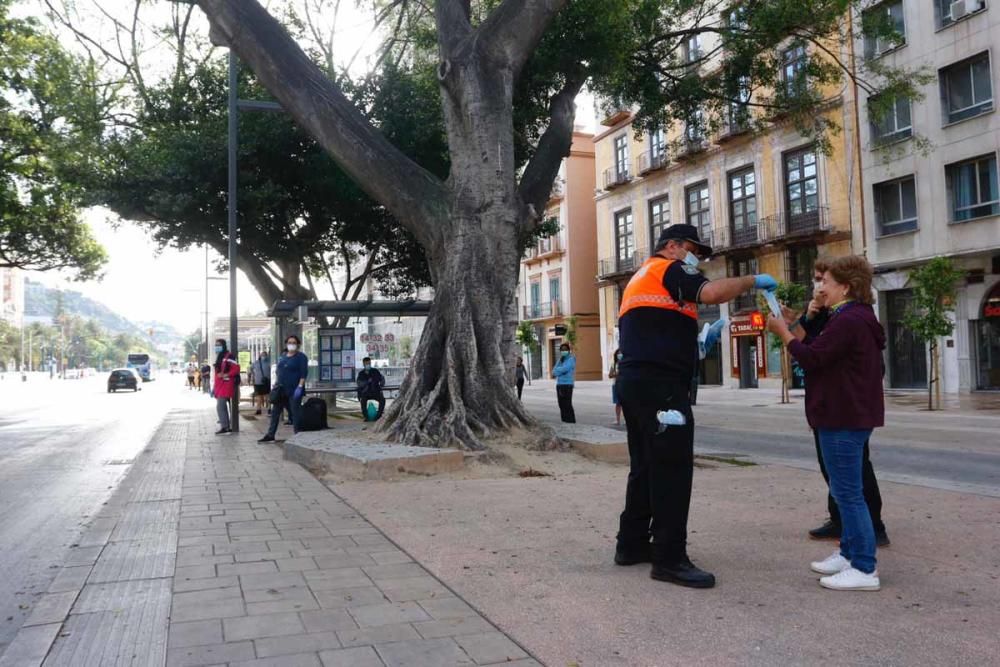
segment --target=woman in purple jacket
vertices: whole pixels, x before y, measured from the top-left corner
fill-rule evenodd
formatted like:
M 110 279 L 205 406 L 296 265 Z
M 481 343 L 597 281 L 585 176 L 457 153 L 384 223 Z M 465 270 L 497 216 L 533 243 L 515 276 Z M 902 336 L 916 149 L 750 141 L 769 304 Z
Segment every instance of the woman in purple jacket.
M 864 444 L 874 428 L 884 426 L 884 405 L 882 379 L 882 351 L 885 345 L 885 333 L 872 308 L 872 267 L 863 257 L 847 256 L 834 259 L 825 273 L 820 288 L 823 300 L 829 307 L 829 321 L 820 334 L 807 342 L 797 340 L 783 319 L 771 316 L 767 328 L 780 338 L 806 373 L 810 388 L 806 404 L 806 415 L 810 426 L 818 431 L 823 458 L 830 478 L 830 488 L 842 518 L 841 549 L 824 560 L 811 563 L 811 570 L 823 575 L 819 582 L 823 587 L 836 590 L 880 590 L 880 583 L 876 563 L 876 540 L 871 517 L 864 499 L 862 481 L 862 461 Z

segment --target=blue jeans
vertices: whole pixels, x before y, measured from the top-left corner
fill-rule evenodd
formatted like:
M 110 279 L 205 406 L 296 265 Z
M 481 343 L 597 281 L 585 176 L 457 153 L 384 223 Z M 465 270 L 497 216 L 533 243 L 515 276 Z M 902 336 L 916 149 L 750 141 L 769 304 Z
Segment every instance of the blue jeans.
M 871 434 L 871 429 L 859 430 L 841 430 L 817 429 L 825 467 L 829 475 L 830 490 L 839 510 L 842 523 L 840 551 L 843 557 L 850 561 L 852 567 L 865 573 L 873 573 L 876 568 L 876 544 L 873 523 L 863 494 L 862 467 L 864 446 Z
M 276 434 L 279 423 L 283 412 L 287 408 L 290 412 L 293 425 L 293 433 L 299 433 L 301 424 L 301 399 L 295 400 L 292 396 L 288 396 L 285 403 L 272 405 L 269 427 L 267 435 L 273 438 Z

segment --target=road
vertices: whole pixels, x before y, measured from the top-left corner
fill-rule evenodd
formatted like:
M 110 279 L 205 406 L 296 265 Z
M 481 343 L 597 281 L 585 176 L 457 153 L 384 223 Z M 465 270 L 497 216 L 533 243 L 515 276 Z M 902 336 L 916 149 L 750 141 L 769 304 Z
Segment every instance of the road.
M 886 426 L 875 431 L 872 440 L 872 459 L 880 479 L 1000 497 L 1000 411 L 963 412 L 947 411 L 930 413 L 912 409 L 901 409 L 889 404 L 887 408 Z M 779 405 L 775 392 L 763 390 L 733 390 L 717 388 L 701 388 L 695 409 L 696 429 L 696 453 L 745 457 L 756 462 L 777 463 L 805 469 L 818 469 L 812 436 L 806 425 L 801 397 L 795 397 L 790 405 Z M 614 425 L 614 415 L 608 383 L 582 382 L 576 385 L 574 400 L 578 422 L 604 426 Z M 533 414 L 546 421 L 558 422 L 559 414 L 552 382 L 537 382 L 525 388 L 524 401 Z
M 57 567 L 63 563 L 89 519 L 111 495 L 128 470 L 130 461 L 143 449 L 169 409 L 176 405 L 210 398 L 188 395 L 169 374 L 143 386 L 143 391 L 107 394 L 104 375 L 78 380 L 52 380 L 40 373 L 22 384 L 17 376 L 9 375 L 0 380 L 0 582 L 0 655 L 25 619 L 34 600 L 49 587 Z

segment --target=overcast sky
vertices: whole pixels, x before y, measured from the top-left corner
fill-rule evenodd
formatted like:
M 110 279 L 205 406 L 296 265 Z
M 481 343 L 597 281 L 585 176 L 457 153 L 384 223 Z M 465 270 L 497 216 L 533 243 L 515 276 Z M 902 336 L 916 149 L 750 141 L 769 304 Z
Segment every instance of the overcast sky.
M 157 320 L 171 324 L 183 333 L 192 331 L 204 322 L 205 283 L 205 256 L 203 247 L 182 251 L 167 249 L 157 253 L 155 244 L 140 226 L 125 220 L 115 227 L 108 221 L 113 215 L 102 208 L 84 212 L 84 219 L 90 224 L 97 239 L 107 250 L 109 258 L 102 280 L 82 283 L 71 282 L 65 274 L 31 272 L 28 276 L 50 286 L 76 290 L 134 321 Z M 364 54 L 369 53 L 377 46 L 377 38 L 370 38 L 371 24 L 368 14 L 357 9 L 351 0 L 347 0 L 341 5 L 336 34 L 336 51 L 344 63 L 361 48 L 363 56 L 355 63 L 364 70 Z M 239 273 L 237 302 L 239 314 L 263 311 L 266 306 L 243 274 Z M 213 280 L 208 283 L 208 311 L 212 318 L 228 315 L 228 282 Z M 595 123 L 592 99 L 585 95 L 578 99 L 577 121 L 592 132 Z M 40 14 L 41 0 L 25 0 L 16 10 L 17 14 Z M 129 3 L 115 4 L 116 0 L 98 0 L 111 7 L 128 8 Z M 72 35 L 66 34 L 66 44 L 72 44 Z M 195 20 L 205 21 L 199 10 Z M 322 290 L 322 282 L 316 288 Z

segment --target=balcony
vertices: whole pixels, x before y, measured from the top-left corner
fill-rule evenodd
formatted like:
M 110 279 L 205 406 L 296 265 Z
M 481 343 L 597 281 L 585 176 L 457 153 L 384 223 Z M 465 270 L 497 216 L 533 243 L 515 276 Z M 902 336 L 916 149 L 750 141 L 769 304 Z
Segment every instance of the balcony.
M 523 305 L 523 320 L 527 320 L 546 319 L 561 316 L 561 310 L 559 302 L 545 302 L 543 303 Z
M 608 127 L 612 127 L 628 119 L 631 114 L 630 109 L 619 107 L 612 107 L 608 112 L 606 117 L 601 122 L 602 125 Z
M 828 207 L 820 207 L 807 213 L 793 216 L 784 212 L 771 215 L 760 221 L 763 241 L 769 242 L 801 238 L 806 238 L 826 234 L 831 231 Z
M 603 259 L 599 261 L 598 279 L 603 280 L 631 274 L 635 272 L 648 258 L 648 252 L 636 250 L 630 257 L 615 257 Z
M 682 140 L 676 152 L 675 159 L 680 160 L 691 159 L 704 152 L 707 148 L 707 141 L 703 138 L 689 138 Z
M 603 186 L 605 190 L 611 190 L 626 184 L 632 179 L 627 168 L 619 171 L 615 166 L 604 170 L 603 175 Z
M 539 239 L 536 244 L 527 248 L 523 260 L 529 263 L 551 257 L 562 252 L 561 241 L 559 235 Z
M 720 127 L 715 140 L 717 144 L 724 144 L 750 132 L 750 126 L 749 119 L 742 115 L 737 115 L 726 119 Z
M 636 160 L 637 171 L 638 175 L 643 175 L 650 172 L 661 169 L 667 166 L 668 160 L 665 151 L 662 151 L 655 156 L 648 152 L 642 153 Z

